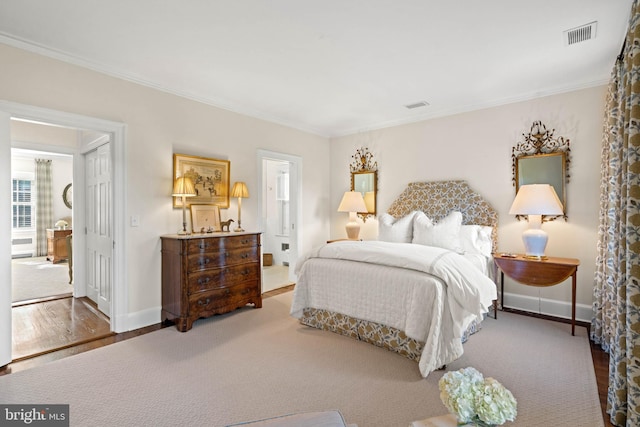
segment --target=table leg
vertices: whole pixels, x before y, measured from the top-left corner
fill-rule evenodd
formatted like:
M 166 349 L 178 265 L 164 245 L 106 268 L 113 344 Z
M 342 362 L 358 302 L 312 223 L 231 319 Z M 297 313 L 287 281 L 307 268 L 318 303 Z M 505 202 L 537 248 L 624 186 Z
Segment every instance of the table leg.
M 575 272 L 572 275 L 572 336 L 576 335 L 575 334 L 575 326 L 576 306 L 576 295 L 577 275 L 577 271 L 573 271 Z
M 500 303 L 501 309 L 505 310 L 504 309 L 504 273 L 501 269 L 501 288 L 500 292 L 501 304 Z

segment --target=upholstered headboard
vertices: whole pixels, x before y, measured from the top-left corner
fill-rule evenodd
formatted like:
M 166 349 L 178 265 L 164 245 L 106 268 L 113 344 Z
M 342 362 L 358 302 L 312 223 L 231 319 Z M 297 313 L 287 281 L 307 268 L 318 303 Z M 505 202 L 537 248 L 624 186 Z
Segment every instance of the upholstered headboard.
M 493 250 L 497 249 L 497 234 L 498 214 L 484 198 L 469 187 L 466 181 L 457 181 L 410 182 L 407 187 L 391 205 L 387 212 L 397 219 L 414 211 L 422 211 L 432 220 L 437 221 L 446 216 L 452 211 L 458 211 L 462 213 L 462 223 L 484 225 L 493 227 Z

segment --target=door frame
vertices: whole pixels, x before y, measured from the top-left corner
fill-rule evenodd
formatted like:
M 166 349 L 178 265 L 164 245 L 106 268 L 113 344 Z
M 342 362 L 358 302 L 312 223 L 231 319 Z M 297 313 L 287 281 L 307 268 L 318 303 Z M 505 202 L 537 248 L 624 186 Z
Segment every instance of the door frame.
M 264 175 L 263 160 L 271 160 L 284 161 L 289 163 L 290 183 L 290 240 L 289 273 L 289 280 L 296 282 L 295 269 L 299 251 L 302 246 L 302 213 L 300 200 L 302 200 L 302 184 L 301 180 L 302 174 L 302 158 L 298 156 L 265 150 L 257 149 L 257 158 L 258 185 L 261 190 L 258 194 L 258 221 L 260 230 L 264 230 L 264 227 L 262 215 L 264 203 L 262 190 L 265 184 L 264 179 Z
M 0 165 L 3 171 L 0 177 L 0 182 L 9 182 L 10 178 L 11 146 L 10 119 L 18 119 L 85 130 L 93 130 L 110 135 L 113 144 L 111 148 L 113 201 L 113 238 L 114 242 L 113 265 L 112 314 L 110 323 L 112 332 L 124 332 L 128 330 L 128 307 L 125 216 L 126 210 L 126 154 L 125 145 L 126 124 L 33 106 L 0 100 L 0 157 L 5 158 Z M 0 277 L 0 297 L 9 296 L 0 300 L 7 302 L 0 304 L 0 343 L 0 367 L 11 361 L 11 257 L 10 238 L 6 243 L 0 246 L 0 260 L 5 266 L 2 270 L 7 272 Z M 80 140 L 74 152 L 73 169 L 74 193 L 74 205 L 82 206 L 84 202 L 84 153 L 92 150 L 99 141 L 84 141 Z M 79 233 L 74 239 L 74 266 L 77 270 L 75 276 L 78 281 L 84 281 L 85 268 L 84 233 Z M 6 185 L 0 192 L 0 227 L 4 227 L 8 236 L 11 229 L 10 202 L 10 186 Z M 84 214 L 80 208 L 74 211 L 74 228 L 84 229 L 85 221 Z M 8 162 L 7 168 L 3 162 Z

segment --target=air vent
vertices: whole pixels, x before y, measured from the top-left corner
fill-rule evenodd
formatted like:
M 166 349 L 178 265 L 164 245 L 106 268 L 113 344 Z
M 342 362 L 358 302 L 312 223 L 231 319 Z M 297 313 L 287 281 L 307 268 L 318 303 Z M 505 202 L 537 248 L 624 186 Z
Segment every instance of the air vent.
M 571 45 L 589 40 L 594 39 L 596 35 L 597 21 L 595 21 L 588 24 L 568 30 L 564 31 L 563 33 L 565 45 Z
M 429 103 L 425 101 L 421 101 L 419 102 L 414 103 L 404 106 L 408 109 L 413 109 L 428 106 L 429 104 Z

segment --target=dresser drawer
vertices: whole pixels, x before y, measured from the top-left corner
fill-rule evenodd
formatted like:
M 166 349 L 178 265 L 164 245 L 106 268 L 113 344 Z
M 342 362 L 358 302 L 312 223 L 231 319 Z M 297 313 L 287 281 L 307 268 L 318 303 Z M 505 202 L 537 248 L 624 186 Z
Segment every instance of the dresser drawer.
M 231 307 L 241 307 L 250 299 L 260 298 L 259 292 L 254 283 L 247 282 L 246 284 L 239 284 L 226 288 L 222 288 L 206 292 L 202 292 L 189 297 L 191 316 L 196 317 L 200 317 L 200 313 L 217 312 L 223 309 Z
M 207 270 L 195 273 L 189 275 L 188 280 L 188 291 L 189 295 L 222 287 L 229 287 L 242 282 L 251 281 L 255 284 L 260 278 L 260 266 L 258 262 L 250 263 Z
M 259 247 L 256 246 L 252 247 L 229 249 L 225 248 L 218 252 L 210 252 L 188 255 L 187 260 L 187 271 L 192 272 L 220 267 L 224 266 L 240 264 L 259 260 Z
M 219 252 L 225 250 L 241 248 L 255 247 L 259 246 L 259 236 L 254 234 L 255 235 L 247 235 L 229 236 L 224 238 L 214 239 L 209 238 L 193 239 L 188 242 L 187 251 L 188 255 L 206 252 Z

